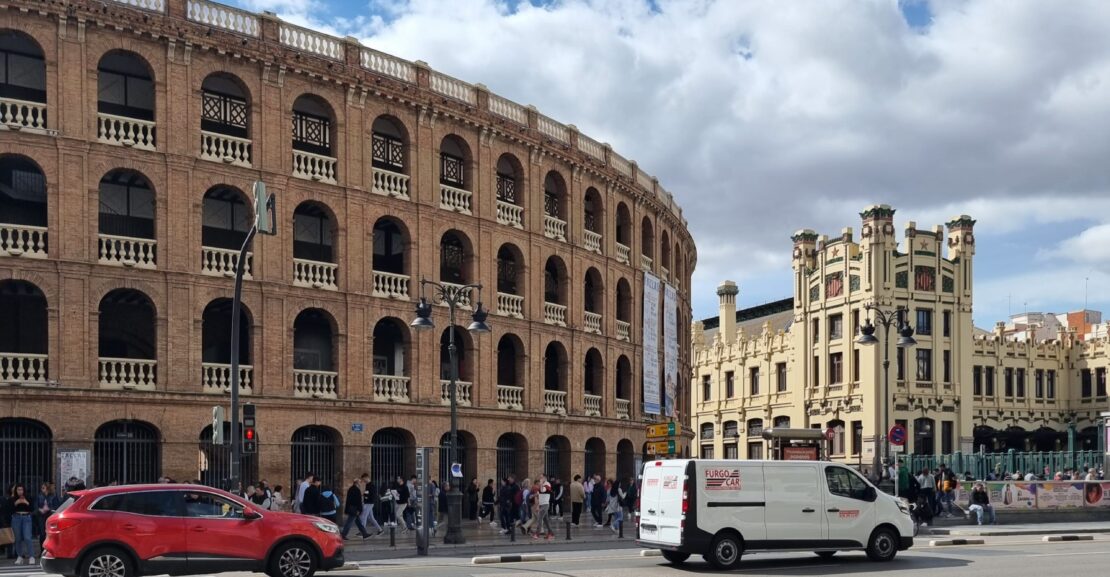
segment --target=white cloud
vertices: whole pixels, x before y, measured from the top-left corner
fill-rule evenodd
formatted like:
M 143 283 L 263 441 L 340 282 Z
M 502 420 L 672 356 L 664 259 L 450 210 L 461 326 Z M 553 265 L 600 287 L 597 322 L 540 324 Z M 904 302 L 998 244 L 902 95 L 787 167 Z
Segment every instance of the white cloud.
M 844 226 L 858 227 L 858 210 L 879 201 L 898 207 L 900 216 L 928 228 L 959 212 L 977 217 L 980 240 L 1013 235 L 1029 255 L 1041 249 L 1037 228 L 1077 220 L 1090 221 L 1110 208 L 1110 147 L 1105 121 L 1110 115 L 1110 3 L 1100 1 L 931 0 L 932 22 L 924 32 L 907 26 L 895 0 L 835 0 L 789 4 L 774 0 L 656 0 L 656 12 L 643 0 L 565 0 L 538 7 L 522 1 L 515 9 L 494 0 L 386 0 L 370 3 L 368 13 L 344 20 L 334 18 L 351 3 L 321 0 L 241 0 L 256 8 L 270 7 L 337 32 L 359 36 L 370 46 L 410 59 L 426 60 L 436 69 L 471 82 L 481 82 L 500 95 L 539 107 L 543 112 L 613 146 L 659 178 L 682 205 L 700 248 L 695 287 L 697 303 L 712 303 L 714 286 L 724 277 L 771 283 L 789 295 L 789 234 L 802 227 L 834 235 Z M 1077 237 L 1074 248 L 1090 252 L 1085 239 Z M 333 9 L 321 18 L 324 3 Z

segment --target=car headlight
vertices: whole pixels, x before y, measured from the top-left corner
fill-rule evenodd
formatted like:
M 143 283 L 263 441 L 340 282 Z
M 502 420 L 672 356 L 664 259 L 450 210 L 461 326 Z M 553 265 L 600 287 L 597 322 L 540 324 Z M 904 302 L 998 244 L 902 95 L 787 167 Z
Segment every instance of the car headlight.
M 910 515 L 910 509 L 908 505 L 903 501 L 900 500 L 896 502 L 899 509 L 903 514 Z
M 329 522 L 314 522 L 313 525 L 318 529 L 325 532 L 330 533 L 339 533 L 339 529 L 337 525 Z

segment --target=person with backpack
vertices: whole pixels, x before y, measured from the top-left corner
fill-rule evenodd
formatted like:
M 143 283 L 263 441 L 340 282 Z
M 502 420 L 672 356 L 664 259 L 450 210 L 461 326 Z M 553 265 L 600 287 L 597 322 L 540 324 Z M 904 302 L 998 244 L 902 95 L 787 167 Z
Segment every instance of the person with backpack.
M 340 505 L 339 499 L 329 487 L 323 487 L 320 492 L 320 516 L 337 524 L 338 514 L 338 509 Z
M 952 506 L 955 495 L 956 484 L 957 482 L 954 473 L 947 468 L 945 464 L 940 464 L 939 469 L 934 478 L 937 497 L 937 503 L 935 513 L 943 517 L 952 517 Z

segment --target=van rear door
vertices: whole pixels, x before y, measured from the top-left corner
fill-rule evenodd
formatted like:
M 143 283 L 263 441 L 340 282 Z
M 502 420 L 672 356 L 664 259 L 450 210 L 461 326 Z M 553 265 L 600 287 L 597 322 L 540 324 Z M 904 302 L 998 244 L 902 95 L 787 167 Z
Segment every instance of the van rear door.
M 683 516 L 682 499 L 685 485 L 687 460 L 663 460 L 644 463 L 640 513 L 641 513 L 639 535 L 641 541 L 677 546 L 682 543 Z

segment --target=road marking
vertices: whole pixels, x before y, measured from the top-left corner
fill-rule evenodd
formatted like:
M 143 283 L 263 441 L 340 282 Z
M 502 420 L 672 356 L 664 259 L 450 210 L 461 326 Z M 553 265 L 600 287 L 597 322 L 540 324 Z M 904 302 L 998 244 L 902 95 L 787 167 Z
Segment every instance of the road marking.
M 1026 557 L 1044 557 L 1067 556 L 1090 555 L 1110 555 L 1110 551 L 1090 551 L 1088 552 L 1055 553 L 1039 554 L 1034 554 L 1026 555 Z

